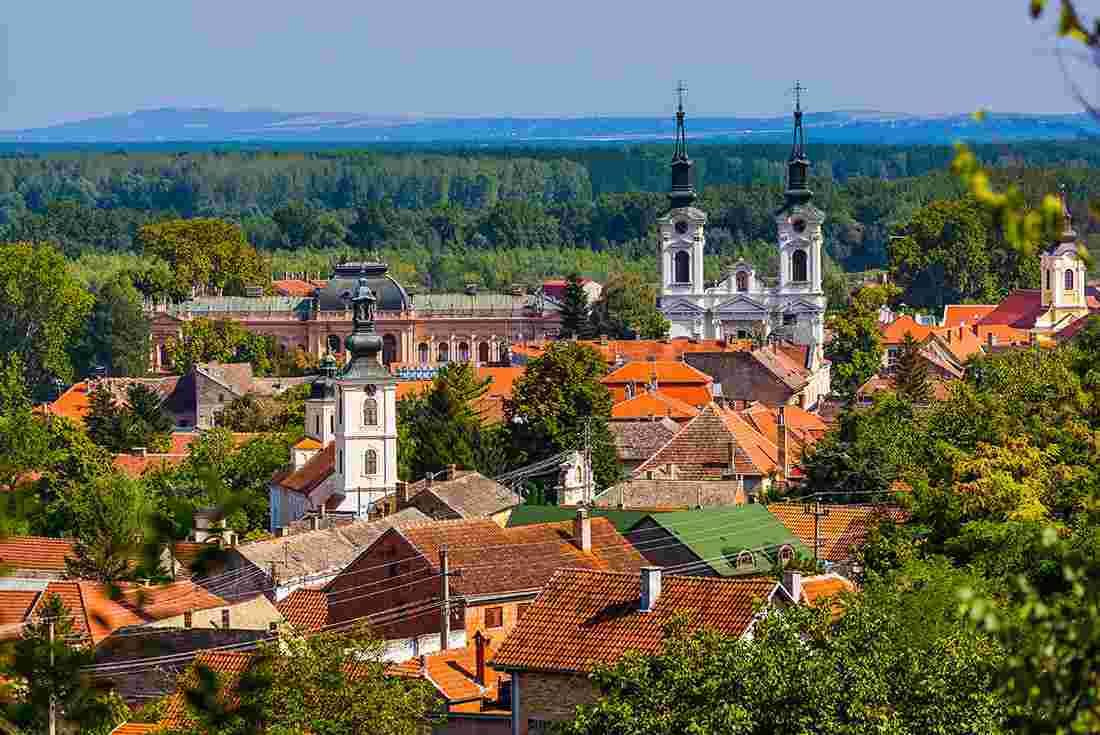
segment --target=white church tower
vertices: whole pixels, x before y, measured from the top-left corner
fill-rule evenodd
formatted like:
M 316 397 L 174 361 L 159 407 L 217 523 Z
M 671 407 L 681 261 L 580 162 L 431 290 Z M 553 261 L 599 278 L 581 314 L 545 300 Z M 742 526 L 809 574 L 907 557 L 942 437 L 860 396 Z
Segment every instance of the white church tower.
M 358 516 L 367 516 L 374 506 L 395 490 L 397 479 L 396 379 L 383 367 L 380 358 L 384 344 L 374 328 L 375 297 L 365 279 L 361 279 L 352 300 L 354 312 L 354 330 L 344 341 L 351 358 L 336 380 L 335 448 L 336 452 L 333 495 L 340 498 L 337 511 L 354 513 Z
M 703 280 L 706 214 L 692 205 L 696 197 L 692 179 L 692 161 L 687 157 L 682 92 L 677 114 L 676 146 L 672 162 L 672 184 L 669 196 L 671 208 L 658 222 L 660 235 L 659 254 L 662 279 L 658 307 L 670 322 L 670 336 L 715 339 L 781 338 L 812 347 L 813 362 L 817 365 L 823 357 L 825 298 L 822 286 L 822 258 L 824 213 L 812 205 L 812 193 L 807 187 L 808 160 L 805 156 L 800 84 L 795 86 L 796 104 L 794 115 L 794 141 L 788 164 L 787 188 L 783 207 L 776 214 L 780 268 L 777 279 L 764 279 L 747 263 L 738 261 L 719 284 L 707 288 Z

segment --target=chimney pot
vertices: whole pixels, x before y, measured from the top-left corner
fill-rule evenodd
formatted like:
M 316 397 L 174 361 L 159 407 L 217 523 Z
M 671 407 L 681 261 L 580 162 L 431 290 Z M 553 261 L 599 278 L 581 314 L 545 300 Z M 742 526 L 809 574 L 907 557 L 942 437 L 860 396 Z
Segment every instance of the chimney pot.
M 492 640 L 479 630 L 474 637 L 476 649 L 476 672 L 475 670 L 476 681 L 482 686 L 486 686 L 486 657 L 487 649 Z
M 639 608 L 640 612 L 650 612 L 654 610 L 657 601 L 661 593 L 662 581 L 662 571 L 660 567 L 650 566 L 641 568 L 641 590 Z
M 791 570 L 784 570 L 783 575 L 783 586 L 790 595 L 796 604 L 801 602 L 802 598 L 802 573 Z
M 583 553 L 591 553 L 591 521 L 586 508 L 578 508 L 574 519 L 573 528 L 573 533 L 574 541 L 577 546 Z

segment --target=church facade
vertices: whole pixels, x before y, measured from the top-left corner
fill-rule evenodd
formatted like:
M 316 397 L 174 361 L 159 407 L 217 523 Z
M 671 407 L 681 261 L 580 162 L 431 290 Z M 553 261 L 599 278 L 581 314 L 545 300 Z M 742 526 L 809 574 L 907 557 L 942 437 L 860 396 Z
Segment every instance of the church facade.
M 824 213 L 812 204 L 812 193 L 807 186 L 808 161 L 805 155 L 801 107 L 796 103 L 793 149 L 788 164 L 788 185 L 783 206 L 775 215 L 780 268 L 778 278 L 765 278 L 745 261 L 739 261 L 716 285 L 705 284 L 703 262 L 706 243 L 707 214 L 693 205 L 696 197 L 692 179 L 692 162 L 687 156 L 682 103 L 677 111 L 677 139 L 672 164 L 672 185 L 669 195 L 671 208 L 659 221 L 660 309 L 671 324 L 670 336 L 704 339 L 783 339 L 811 347 L 817 363 L 822 359 L 826 299 L 822 286 L 822 258 Z

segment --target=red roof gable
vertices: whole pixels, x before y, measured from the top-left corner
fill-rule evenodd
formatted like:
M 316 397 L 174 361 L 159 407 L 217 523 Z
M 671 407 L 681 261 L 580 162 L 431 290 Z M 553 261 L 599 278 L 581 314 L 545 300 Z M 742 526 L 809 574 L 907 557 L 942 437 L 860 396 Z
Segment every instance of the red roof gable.
M 600 379 L 606 385 L 643 384 L 655 378 L 659 384 L 666 383 L 704 385 L 712 383 L 713 378 L 683 361 L 636 361 L 627 363 Z
M 903 342 L 906 334 L 910 334 L 918 342 L 923 342 L 933 330 L 918 323 L 910 315 L 901 315 L 888 325 L 881 328 L 881 336 L 883 344 L 890 345 L 899 344 Z
M 948 328 L 962 326 L 973 326 L 998 307 L 996 304 L 986 305 L 962 304 L 952 304 L 944 306 L 944 314 L 943 327 Z
M 684 420 L 695 417 L 700 413 L 700 409 L 676 398 L 666 395 L 659 390 L 641 392 L 634 397 L 620 402 L 613 405 L 611 413 L 612 420 L 631 420 L 638 419 L 668 417 L 673 419 Z
M 1041 305 L 1041 291 L 1020 289 L 1012 292 L 992 311 L 985 315 L 978 324 L 991 325 L 997 324 L 1011 326 L 1020 329 L 1029 329 L 1033 327 L 1037 318 L 1047 309 Z
M 29 536 L 10 536 L 0 538 L 0 565 L 17 570 L 23 570 L 54 574 L 63 574 L 66 570 L 65 559 L 73 555 L 73 544 L 72 540 Z
M 663 471 L 666 465 L 675 465 L 677 480 L 721 480 L 729 469 L 729 443 L 734 445 L 735 472 L 742 475 L 761 476 L 769 474 L 776 467 L 777 447 L 735 412 L 710 403 L 700 414 L 689 422 L 663 447 L 634 471 L 634 477 L 642 477 L 648 470 Z

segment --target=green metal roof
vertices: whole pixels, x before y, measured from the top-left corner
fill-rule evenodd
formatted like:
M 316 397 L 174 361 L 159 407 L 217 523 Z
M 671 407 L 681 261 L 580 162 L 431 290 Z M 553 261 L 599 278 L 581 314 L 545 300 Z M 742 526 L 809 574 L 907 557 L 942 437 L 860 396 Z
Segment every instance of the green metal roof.
M 522 504 L 515 507 L 510 514 L 507 525 L 511 527 L 571 520 L 575 517 L 576 512 L 575 508 L 547 505 L 534 505 Z M 649 512 L 611 509 L 590 509 L 590 517 L 606 517 L 620 533 L 624 531 L 646 516 Z
M 750 504 L 733 507 L 710 507 L 692 510 L 647 514 L 647 516 L 682 543 L 720 575 L 727 576 L 766 573 L 773 568 L 781 545 L 789 544 L 797 555 L 812 557 L 812 553 L 763 505 Z M 737 568 L 738 555 L 748 550 L 754 558 L 752 567 Z

